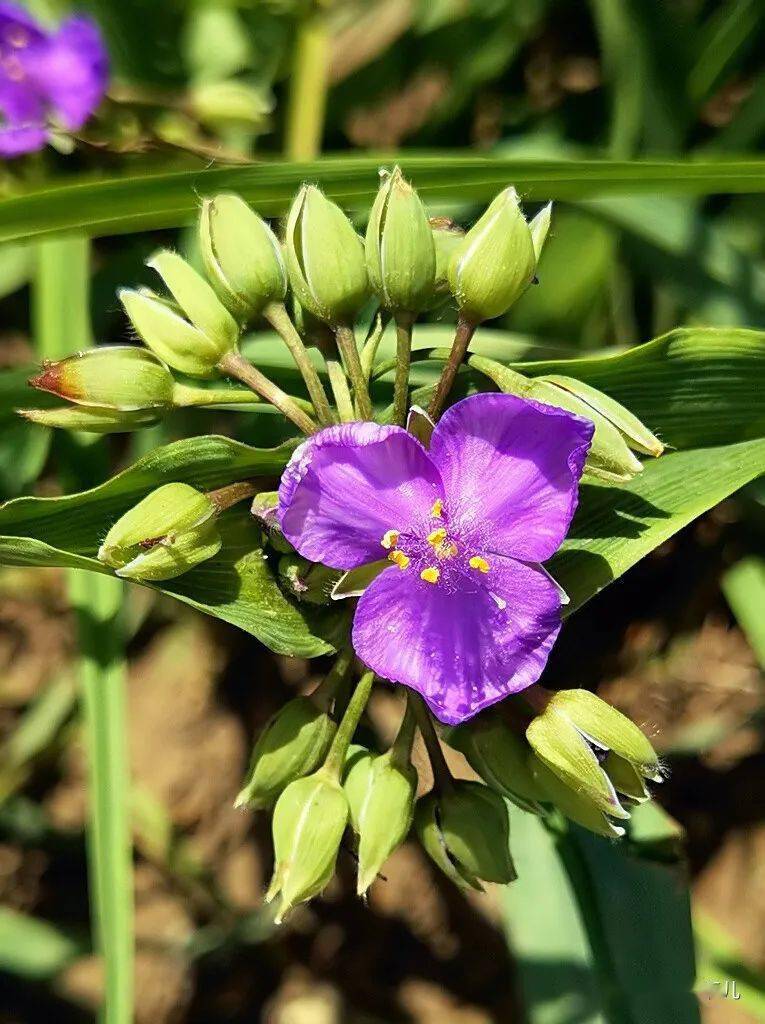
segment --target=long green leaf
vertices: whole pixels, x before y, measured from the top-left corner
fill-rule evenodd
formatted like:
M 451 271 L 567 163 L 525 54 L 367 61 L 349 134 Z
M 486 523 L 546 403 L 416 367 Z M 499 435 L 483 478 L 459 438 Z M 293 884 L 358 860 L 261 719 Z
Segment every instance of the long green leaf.
M 765 192 L 765 161 L 759 159 L 700 162 L 686 161 L 524 160 L 480 157 L 448 153 L 430 153 L 422 155 L 332 156 L 308 163 L 267 162 L 241 167 L 152 172 L 139 175 L 50 183 L 0 201 L 0 242 L 77 230 L 93 235 L 105 235 L 184 225 L 193 219 L 201 196 L 228 189 L 236 190 L 267 216 L 282 214 L 302 180 L 318 181 L 332 198 L 353 207 L 366 206 L 377 190 L 379 165 L 397 160 L 415 181 L 424 198 L 433 201 L 486 201 L 510 182 L 531 199 L 578 199 L 609 194 L 662 193 L 693 195 Z
M 176 442 L 152 452 L 109 481 L 89 491 L 57 498 L 19 498 L 0 508 L 0 552 L 0 564 L 66 565 L 110 573 L 95 557 L 99 543 L 111 524 L 150 490 L 166 482 L 180 481 L 208 489 L 237 480 L 280 474 L 293 446 L 261 451 L 222 437 L 203 437 Z M 277 652 L 310 657 L 330 652 L 342 612 L 336 605 L 327 611 L 288 600 L 276 582 L 272 565 L 264 557 L 261 534 L 242 504 L 226 512 L 219 521 L 224 544 L 219 555 L 174 580 L 167 581 L 159 589 L 199 609 L 247 630 Z

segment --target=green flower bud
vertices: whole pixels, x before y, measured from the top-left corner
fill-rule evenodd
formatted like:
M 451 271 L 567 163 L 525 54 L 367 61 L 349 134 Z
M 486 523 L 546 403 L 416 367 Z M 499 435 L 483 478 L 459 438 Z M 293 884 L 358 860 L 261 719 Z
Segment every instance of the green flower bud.
M 215 555 L 220 550 L 221 540 L 215 518 L 216 506 L 208 496 L 185 483 L 169 483 L 154 490 L 128 511 L 112 526 L 98 552 L 98 559 L 115 570 L 117 576 L 144 582 L 154 582 L 174 578 Z
M 631 764 L 643 777 L 656 781 L 661 781 L 659 758 L 650 742 L 640 728 L 626 716 L 593 693 L 584 689 L 571 689 L 554 692 L 545 711 L 566 718 L 580 733 L 603 749 L 612 751 Z
M 601 391 L 579 380 L 561 375 L 548 375 L 545 379 L 556 387 L 567 391 L 579 398 L 589 407 L 603 416 L 618 430 L 632 450 L 658 458 L 664 452 L 664 445 L 637 417 L 615 400 Z
M 287 275 L 280 245 L 270 227 L 237 195 L 223 194 L 203 201 L 199 226 L 202 258 L 211 284 L 222 302 L 235 316 L 244 321 L 259 315 L 270 302 L 283 302 L 287 291 Z
M 570 788 L 591 800 L 604 813 L 615 818 L 628 818 L 629 814 L 621 805 L 611 782 L 602 767 L 588 740 L 580 733 L 566 716 L 558 713 L 548 705 L 544 712 L 533 719 L 526 731 L 527 738 L 536 756 Z
M 354 748 L 347 758 L 343 784 L 349 806 L 352 827 L 359 837 L 357 894 L 363 895 L 377 876 L 382 866 L 390 855 L 406 838 L 412 822 L 415 794 L 417 786 L 417 772 L 411 763 L 403 763 L 390 751 L 383 755 L 374 755 L 363 748 Z
M 30 379 L 30 385 L 59 396 L 79 405 L 131 411 L 172 406 L 174 381 L 168 367 L 152 353 L 142 348 L 130 346 L 106 346 L 81 352 L 59 361 L 45 363 L 40 374 Z
M 625 834 L 625 828 L 614 824 L 603 811 L 597 801 L 593 799 L 584 791 L 578 791 L 565 784 L 558 776 L 533 755 L 530 759 L 530 769 L 536 784 L 544 794 L 543 799 L 557 807 L 566 817 L 595 833 L 610 838 L 619 838 Z
M 218 362 L 223 354 L 218 344 L 186 320 L 174 306 L 147 289 L 122 289 L 119 293 L 119 298 L 136 332 L 146 345 L 171 367 L 190 376 L 204 378 L 216 375 Z
M 383 172 L 383 180 L 372 208 L 365 239 L 366 264 L 370 283 L 385 307 L 396 313 L 416 314 L 426 308 L 433 296 L 436 268 L 436 257 L 433 235 L 425 209 L 415 190 L 403 177 L 399 168 L 395 167 L 392 173 Z
M 236 807 L 264 808 L 270 806 L 290 783 L 314 771 L 322 762 L 327 752 L 336 728 L 332 718 L 309 698 L 301 696 L 290 701 L 272 716 L 259 736 L 252 753 L 247 779 L 235 802 Z
M 124 433 L 156 424 L 161 421 L 161 414 L 156 410 L 125 411 L 108 408 L 76 405 L 47 409 L 18 409 L 17 413 L 30 421 L 42 426 L 101 434 L 112 433 Z
M 470 322 L 477 323 L 503 315 L 528 287 L 535 275 L 538 256 L 529 226 L 521 211 L 516 189 L 508 187 L 496 197 L 482 216 L 467 233 L 452 255 L 449 270 L 450 287 L 462 316 Z M 539 240 L 545 232 L 541 221 L 535 230 Z
M 205 335 L 219 352 L 219 357 L 236 348 L 239 337 L 239 328 L 228 310 L 224 307 L 207 281 L 180 256 L 168 250 L 159 250 L 147 261 L 147 265 L 159 274 L 177 304 L 194 327 Z
M 269 545 L 277 551 L 286 554 L 294 554 L 294 548 L 285 538 L 280 526 L 278 516 L 278 491 L 261 492 L 254 497 L 251 508 L 252 515 L 266 532 Z
M 503 392 L 513 394 L 572 412 L 591 421 L 595 429 L 585 468 L 586 474 L 611 483 L 626 483 L 644 468 L 630 449 L 629 438 L 616 424 L 629 424 L 630 433 L 636 433 L 635 424 L 639 424 L 641 437 L 650 434 L 628 410 L 599 392 L 594 392 L 602 397 L 601 408 L 608 409 L 608 416 L 596 408 L 593 401 L 584 401 L 571 386 L 564 387 L 556 383 L 569 378 L 543 377 L 528 378 L 494 360 L 479 356 L 472 356 L 472 364 L 497 384 Z
M 458 885 L 481 889 L 481 880 L 506 884 L 515 879 L 516 875 L 509 849 L 509 820 L 507 808 L 502 798 L 486 786 L 476 782 L 457 780 L 443 793 L 432 792 L 418 802 L 415 811 L 415 828 L 424 847 L 436 864 Z
M 510 800 L 523 809 L 535 813 L 541 812 L 539 801 L 544 798 L 532 775 L 529 764 L 530 749 L 525 739 L 513 732 L 505 723 L 499 715 L 489 712 L 447 732 L 445 737 L 449 745 L 463 753 L 469 764 L 490 788 Z
M 279 924 L 286 913 L 297 904 L 308 900 L 322 892 L 333 876 L 340 844 L 348 819 L 349 807 L 343 790 L 339 783 L 319 772 L 293 782 L 283 791 L 276 804 L 272 823 L 275 860 L 275 871 L 265 899 L 269 902 L 280 894 L 280 903 L 276 920 Z
M 191 88 L 188 102 L 190 113 L 202 124 L 214 130 L 227 130 L 233 128 L 253 129 L 260 130 L 266 125 L 272 105 L 267 93 L 237 80 L 203 82 Z
M 314 186 L 303 186 L 293 202 L 288 218 L 285 242 L 285 256 L 289 279 L 298 302 L 310 313 L 333 326 L 352 320 L 368 297 L 368 281 L 363 242 L 341 209 Z
M 435 250 L 436 264 L 434 284 L 434 299 L 436 305 L 450 293 L 449 276 L 449 267 L 453 255 L 465 236 L 465 231 L 448 218 L 432 218 L 430 222 Z

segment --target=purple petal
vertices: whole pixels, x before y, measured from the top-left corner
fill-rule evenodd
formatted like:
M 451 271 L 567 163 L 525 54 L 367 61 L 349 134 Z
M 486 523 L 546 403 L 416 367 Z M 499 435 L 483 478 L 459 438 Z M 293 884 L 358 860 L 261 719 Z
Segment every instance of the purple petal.
M 3 81 L 0 85 L 0 110 L 3 122 L 0 126 L 0 157 L 10 158 L 41 149 L 47 141 L 47 130 L 44 123 L 45 117 L 43 106 L 36 94 L 30 90 L 11 87 Z
M 557 550 L 566 534 L 578 500 L 578 485 L 594 428 L 589 421 L 557 408 L 510 395 L 481 394 L 463 400 L 448 409 L 435 428 L 429 451 L 443 478 L 450 521 L 465 535 L 471 535 L 478 547 L 530 562 L 543 562 Z
M 63 23 L 49 44 L 34 63 L 33 72 L 38 87 L 45 95 L 54 112 L 65 127 L 71 130 L 78 130 L 94 111 L 103 97 L 108 80 L 108 55 L 99 29 L 89 18 L 73 17 Z
M 435 500 L 443 495 L 440 476 L 421 444 L 402 428 L 363 422 L 356 422 L 326 428 L 297 448 L 284 473 L 279 490 L 280 522 L 285 536 L 303 556 L 334 568 L 347 570 L 378 559 L 386 553 L 380 542 L 388 530 L 423 529 Z
M 382 677 L 408 686 L 421 694 L 438 720 L 451 725 L 466 720 L 488 706 L 531 685 L 540 677 L 560 628 L 560 597 L 554 584 L 540 569 L 507 559 L 498 559 L 479 586 L 460 590 L 422 581 L 417 574 L 391 566 L 372 582 L 359 601 L 353 627 L 353 647 L 364 663 Z
M 20 5 L 8 2 L 0 2 L 0 47 L 16 49 L 23 49 L 27 46 L 47 39 L 47 35 L 28 11 Z

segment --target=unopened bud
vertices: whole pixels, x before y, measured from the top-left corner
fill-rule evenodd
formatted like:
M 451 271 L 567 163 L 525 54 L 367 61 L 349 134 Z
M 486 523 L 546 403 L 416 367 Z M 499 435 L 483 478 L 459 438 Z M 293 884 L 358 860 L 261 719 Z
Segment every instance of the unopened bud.
M 449 269 L 450 286 L 462 316 L 474 324 L 503 315 L 528 287 L 535 275 L 538 257 L 530 228 L 521 210 L 516 189 L 508 187 L 496 197 L 482 216 L 468 232 L 453 254 Z M 534 232 L 541 238 L 542 233 L 541 225 Z
M 59 361 L 45 363 L 40 374 L 30 379 L 29 384 L 79 405 L 132 411 L 172 406 L 174 380 L 167 366 L 151 352 L 135 346 L 105 346 L 81 352 Z
M 628 799 L 637 803 L 642 803 L 651 798 L 647 789 L 644 778 L 638 770 L 628 761 L 610 750 L 603 763 L 603 767 L 617 792 Z
M 223 194 L 204 200 L 200 217 L 201 253 L 210 282 L 221 300 L 236 317 L 244 321 L 259 315 L 268 303 L 284 301 L 287 290 L 287 275 L 280 245 L 271 228 L 237 195 Z
M 41 426 L 100 434 L 115 433 L 125 433 L 157 424 L 162 419 L 160 410 L 127 411 L 101 407 L 72 405 L 59 408 L 41 409 L 20 409 L 16 411 L 26 419 Z
M 310 698 L 302 696 L 290 701 L 272 716 L 259 736 L 252 753 L 247 779 L 235 802 L 236 807 L 262 808 L 270 806 L 290 783 L 315 771 L 324 759 L 335 731 L 335 724 L 329 715 L 318 707 Z
M 505 884 L 515 879 L 516 875 L 509 849 L 509 818 L 507 808 L 502 798 L 487 787 L 477 782 L 457 780 L 443 793 L 432 792 L 418 802 L 415 811 L 415 828 L 424 847 L 436 864 L 458 885 L 481 889 L 481 881 L 495 882 Z
M 115 570 L 118 576 L 143 582 L 161 581 L 177 577 L 201 562 L 213 557 L 220 550 L 221 540 L 215 517 L 216 506 L 208 496 L 185 483 L 170 483 L 157 488 L 129 510 L 112 526 L 98 552 L 98 559 Z
M 525 739 L 512 731 L 499 715 L 489 712 L 481 715 L 470 722 L 449 730 L 445 736 L 448 743 L 463 754 L 470 765 L 490 788 L 504 796 L 525 810 L 535 813 L 540 812 L 539 801 L 544 798 L 529 769 L 530 748 Z
M 217 364 L 222 354 L 219 345 L 185 319 L 177 308 L 147 289 L 122 289 L 119 293 L 119 298 L 137 334 L 153 352 L 174 369 L 193 377 L 210 377 L 215 375 Z
M 389 751 L 383 755 L 375 755 L 361 748 L 355 748 L 347 759 L 343 783 L 350 810 L 351 825 L 359 837 L 357 893 L 363 895 L 375 879 L 387 858 L 406 838 L 412 822 L 415 794 L 417 786 L 417 773 L 411 763 L 403 764 Z
M 659 759 L 652 745 L 640 728 L 625 715 L 590 691 L 583 689 L 568 689 L 555 692 L 550 699 L 545 711 L 566 718 L 580 733 L 603 749 L 612 751 L 631 764 L 643 777 L 656 781 L 662 780 Z
M 436 259 L 433 235 L 425 209 L 415 190 L 403 177 L 399 168 L 395 167 L 392 173 L 384 173 L 383 180 L 372 208 L 365 241 L 366 262 L 370 283 L 385 307 L 397 313 L 415 314 L 426 308 L 432 298 L 436 271 Z
M 270 903 L 278 894 L 281 898 L 276 920 L 279 924 L 284 916 L 292 907 L 317 895 L 324 889 L 333 876 L 340 844 L 348 819 L 349 810 L 347 800 L 340 784 L 319 772 L 293 782 L 282 792 L 275 806 L 272 825 L 275 860 L 275 871 L 265 899 Z
M 214 130 L 225 130 L 233 128 L 261 129 L 265 126 L 273 105 L 266 93 L 243 82 L 236 80 L 205 82 L 194 86 L 190 91 L 188 103 L 190 113 L 202 124 Z
M 314 186 L 303 186 L 293 202 L 288 218 L 285 242 L 285 258 L 291 285 L 298 301 L 306 310 L 326 323 L 337 325 L 352 319 L 367 299 L 369 286 L 363 242 L 341 209 Z
M 239 336 L 239 329 L 234 319 L 218 298 L 210 285 L 189 263 L 176 253 L 168 250 L 159 250 L 147 261 L 147 265 L 159 274 L 175 301 L 193 326 L 207 337 L 222 355 L 236 347 Z
M 543 799 L 557 807 L 563 815 L 595 833 L 610 838 L 619 838 L 625 834 L 624 827 L 614 824 L 604 812 L 598 801 L 593 799 L 583 790 L 577 790 L 566 784 L 542 762 L 532 756 L 530 760 L 531 769 L 535 782 L 544 795 Z

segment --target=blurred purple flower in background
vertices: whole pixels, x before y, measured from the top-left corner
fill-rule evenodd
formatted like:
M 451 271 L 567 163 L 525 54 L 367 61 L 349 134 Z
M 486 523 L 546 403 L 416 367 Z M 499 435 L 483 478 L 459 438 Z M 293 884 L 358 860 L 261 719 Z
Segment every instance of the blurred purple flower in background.
M 561 592 L 539 564 L 552 556 L 566 536 L 578 499 L 578 485 L 593 432 L 592 423 L 562 410 L 509 395 L 483 393 L 457 403 L 444 414 L 434 430 L 429 450 L 402 428 L 358 421 L 325 429 L 298 447 L 283 475 L 279 493 L 279 516 L 284 535 L 305 558 L 347 571 L 386 557 L 391 561 L 365 590 L 356 609 L 352 643 L 359 657 L 379 675 L 418 690 L 440 721 L 457 724 L 508 695 L 528 687 L 539 678 L 560 628 Z
M 98 106 L 106 89 L 108 77 L 108 55 L 99 29 L 90 18 L 75 16 L 68 19 L 53 33 L 46 32 L 22 7 L 12 3 L 0 2 L 0 157 L 13 157 L 40 149 L 46 144 L 52 127 L 59 126 L 68 130 L 78 130 Z

